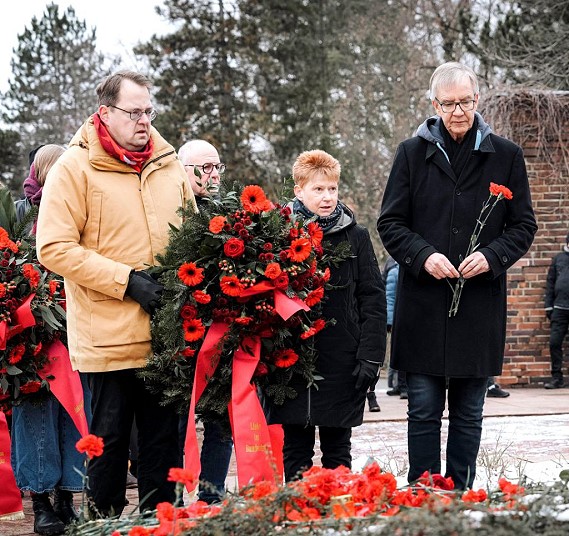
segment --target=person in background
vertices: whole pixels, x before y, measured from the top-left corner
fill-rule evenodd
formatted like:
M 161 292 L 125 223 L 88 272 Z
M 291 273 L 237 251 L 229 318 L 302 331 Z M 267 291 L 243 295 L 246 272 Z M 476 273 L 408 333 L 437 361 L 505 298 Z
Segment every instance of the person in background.
M 233 445 L 232 438 L 226 434 L 219 423 L 205 420 L 204 425 L 203 439 L 200 457 L 201 469 L 198 495 L 199 499 L 209 504 L 220 502 L 226 494 L 225 483 L 229 468 Z M 225 170 L 225 164 L 221 163 L 217 149 L 205 140 L 191 140 L 183 145 L 179 150 L 179 157 L 186 170 L 198 207 L 207 202 L 207 198 L 211 195 L 215 196 L 218 189 L 221 175 Z M 180 420 L 180 450 L 183 455 L 188 416 L 184 415 Z
M 151 83 L 145 75 L 131 71 L 118 71 L 104 79 L 97 87 L 98 109 L 80 128 L 71 141 L 67 150 L 50 171 L 39 212 L 37 241 L 38 259 L 49 269 L 63 276 L 66 290 L 69 351 L 73 368 L 87 373 L 92 396 L 92 423 L 89 432 L 103 439 L 105 447 L 102 455 L 91 460 L 88 467 L 90 516 L 119 516 L 124 508 L 130 434 L 134 417 L 138 428 L 138 487 L 141 510 L 153 510 L 159 502 L 175 502 L 175 483 L 168 481 L 169 469 L 178 464 L 178 416 L 172 408 L 162 406 L 160 396 L 150 393 L 137 372 L 145 366 L 151 349 L 150 318 L 161 297 L 162 287 L 144 270 L 156 264 L 155 255 L 164 251 L 169 239 L 170 225 L 180 225 L 179 207 L 195 202 L 187 176 L 174 149 L 150 124 L 156 115 L 150 96 Z
M 507 307 L 506 271 L 529 250 L 537 229 L 522 149 L 513 143 L 494 134 L 478 112 L 479 86 L 476 75 L 468 66 L 449 61 L 435 69 L 430 81 L 430 98 L 436 114 L 419 127 L 415 136 L 401 143 L 397 150 L 384 195 L 377 227 L 385 248 L 400 265 L 397 301 L 394 318 L 392 342 L 392 367 L 406 372 L 408 390 L 408 417 L 409 483 L 417 481 L 425 471 L 435 474 L 441 472 L 441 426 L 443 413 L 448 399 L 448 434 L 446 446 L 446 477 L 452 477 L 456 490 L 471 488 L 476 474 L 476 461 L 480 445 L 485 397 L 489 376 L 501 374 L 505 346 Z M 498 181 L 513 193 L 513 199 L 504 200 L 491 212 L 479 237 L 479 247 L 464 259 L 472 233 L 484 202 L 488 199 L 491 181 Z M 454 285 L 461 275 L 465 281 L 457 314 L 449 317 Z
M 294 192 L 296 196 L 291 206 L 293 212 L 307 218 L 314 218 L 323 230 L 325 240 L 333 247 L 344 241 L 349 241 L 353 257 L 331 268 L 330 284 L 335 288 L 326 292 L 322 318 L 337 320 L 334 326 L 317 334 L 315 342 L 317 353 L 316 372 L 324 378 L 318 381 L 316 386 L 307 387 L 303 379 L 294 377 L 291 384 L 299 395 L 293 399 L 287 399 L 282 406 L 272 405 L 269 410 L 269 424 L 283 424 L 284 436 L 283 451 L 285 478 L 288 482 L 313 465 L 316 426 L 318 426 L 323 467 L 332 469 L 340 466 L 351 467 L 351 428 L 362 424 L 367 391 L 375 385 L 385 353 L 386 335 L 385 295 L 383 282 L 367 228 L 357 224 L 353 212 L 338 200 L 338 185 L 341 170 L 340 163 L 328 153 L 320 150 L 301 152 L 293 166 Z
M 385 283 L 386 292 L 387 314 L 387 328 L 389 340 L 391 340 L 391 336 L 396 299 L 397 289 L 397 285 L 399 274 L 399 265 L 392 257 L 388 257 L 384 269 L 383 275 Z M 407 389 L 404 371 L 397 371 L 389 367 L 388 375 L 391 375 L 392 381 L 391 388 L 385 393 L 389 396 L 398 396 L 402 399 L 407 399 Z
M 564 387 L 563 368 L 563 343 L 569 329 L 569 232 L 566 237 L 562 252 L 555 256 L 549 268 L 546 282 L 545 305 L 545 313 L 551 324 L 550 337 L 550 350 L 552 379 L 544 384 L 545 389 L 558 389 Z
M 11 460 L 18 487 L 23 491 L 30 491 L 34 516 L 34 532 L 47 536 L 64 533 L 66 526 L 78 519 L 78 515 L 73 505 L 73 492 L 80 492 L 83 488 L 83 480 L 80 472 L 83 467 L 85 457 L 76 450 L 75 445 L 81 436 L 70 416 L 54 395 L 50 392 L 35 400 L 24 400 L 13 408 Z M 24 184 L 24 190 L 30 206 L 40 206 L 43 188 L 48 172 L 57 160 L 64 153 L 65 148 L 54 144 L 42 145 L 36 152 L 29 175 Z M 86 416 L 90 417 L 89 402 L 89 392 L 84 378 L 82 378 Z M 16 215 L 20 222 L 26 213 L 21 213 Z M 34 221 L 31 233 L 35 233 L 36 222 Z M 50 497 L 53 493 L 53 505 Z
M 495 380 L 495 376 L 489 376 L 488 379 L 486 396 L 494 398 L 506 398 L 510 396 L 510 393 L 501 388 L 501 387 Z

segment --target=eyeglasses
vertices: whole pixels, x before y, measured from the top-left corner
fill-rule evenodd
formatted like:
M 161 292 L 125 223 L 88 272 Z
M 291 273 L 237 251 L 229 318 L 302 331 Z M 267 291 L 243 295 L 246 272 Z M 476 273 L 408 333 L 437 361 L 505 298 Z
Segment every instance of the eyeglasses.
M 219 174 L 223 174 L 227 166 L 223 163 L 214 164 L 212 163 L 206 163 L 202 165 L 192 164 L 185 164 L 184 167 L 189 167 L 200 168 L 204 174 L 208 174 L 212 173 L 214 168 L 218 171 Z
M 149 121 L 153 121 L 156 117 L 157 113 L 155 109 L 139 110 L 129 111 L 114 105 L 107 105 L 110 107 L 115 108 L 128 114 L 132 121 L 136 121 L 140 120 L 143 115 L 146 115 Z
M 462 110 L 464 112 L 473 110 L 476 101 L 474 99 L 464 100 L 456 102 L 443 102 L 439 101 L 439 99 L 435 97 L 435 99 L 442 109 L 443 113 L 453 113 L 458 105 Z

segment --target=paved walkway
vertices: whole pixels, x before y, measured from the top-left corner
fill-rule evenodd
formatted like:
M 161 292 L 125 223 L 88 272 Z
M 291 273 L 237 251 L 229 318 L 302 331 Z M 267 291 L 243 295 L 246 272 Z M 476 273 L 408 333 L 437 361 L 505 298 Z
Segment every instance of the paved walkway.
M 561 469 L 569 467 L 569 388 L 556 390 L 532 389 L 510 389 L 511 397 L 504 399 L 488 398 L 486 402 L 484 428 L 475 487 L 496 484 L 498 474 L 506 472 L 506 476 L 514 480 L 524 474 L 535 480 L 549 480 L 555 478 Z M 353 438 L 354 470 L 362 465 L 369 456 L 374 457 L 384 469 L 398 475 L 402 482 L 407 469 L 406 452 L 406 401 L 385 395 L 386 388 L 385 380 L 381 380 L 376 390 L 381 408 L 379 413 L 366 412 L 363 425 L 354 429 Z M 30 496 L 26 495 L 24 499 L 25 520 L 0 522 L 0 536 L 34 536 Z M 127 490 L 127 496 L 131 504 L 127 510 L 137 504 L 137 490 Z M 235 486 L 235 468 L 233 460 L 227 487 L 232 490 Z M 76 499 L 79 504 L 79 494 Z

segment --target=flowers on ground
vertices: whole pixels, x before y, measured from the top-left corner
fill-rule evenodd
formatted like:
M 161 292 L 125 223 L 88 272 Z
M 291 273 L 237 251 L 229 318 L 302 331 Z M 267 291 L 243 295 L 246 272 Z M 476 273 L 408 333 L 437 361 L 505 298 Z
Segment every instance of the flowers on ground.
M 505 186 L 496 184 L 491 181 L 489 189 L 490 193 L 488 198 L 483 205 L 480 214 L 477 219 L 474 229 L 470 238 L 468 247 L 464 257 L 460 256 L 461 261 L 476 251 L 480 245 L 478 241 L 481 233 L 491 213 L 501 199 L 511 200 L 514 194 Z M 461 275 L 457 282 L 453 285 L 449 282 L 453 291 L 453 295 L 451 304 L 448 315 L 449 317 L 456 316 L 460 301 L 463 288 L 466 281 Z
M 262 188 L 256 185 L 240 186 L 228 191 L 223 183 L 218 199 L 210 199 L 200 207 L 200 213 L 196 214 L 189 208 L 183 212 L 184 220 L 180 228 L 171 231 L 170 242 L 163 256 L 157 257 L 162 267 L 157 270 L 164 287 L 162 306 L 157 312 L 152 323 L 153 355 L 142 373 L 151 389 L 162 394 L 166 402 L 173 402 L 180 408 L 187 408 L 199 352 L 212 326 L 223 326 L 223 336 L 215 344 L 212 360 L 218 365 L 196 407 L 198 414 L 209 413 L 212 419 L 224 415 L 231 396 L 232 358 L 237 347 L 247 349 L 251 338 L 261 339 L 260 362 L 252 380 L 278 404 L 297 395 L 289 385 L 295 376 L 306 385 L 312 383 L 316 375 L 314 337 L 332 321 L 321 317 L 321 306 L 330 277 L 330 265 L 349 257 L 348 242 L 331 251 L 323 241 L 323 232 L 317 223 L 292 214 L 288 207 L 270 202 Z

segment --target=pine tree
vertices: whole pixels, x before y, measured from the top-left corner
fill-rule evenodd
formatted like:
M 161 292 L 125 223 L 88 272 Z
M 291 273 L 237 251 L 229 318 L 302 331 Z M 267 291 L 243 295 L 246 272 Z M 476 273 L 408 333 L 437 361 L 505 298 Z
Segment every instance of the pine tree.
M 41 20 L 33 17 L 30 24 L 19 37 L 12 61 L 12 77 L 9 82 L 9 88 L 4 97 L 5 121 L 20 127 L 24 144 L 30 147 L 42 143 L 67 143 L 83 122 L 96 108 L 96 97 L 94 89 L 106 73 L 103 68 L 104 56 L 96 51 L 96 29 L 88 30 L 84 21 L 78 20 L 71 6 L 60 14 L 58 6 L 54 3 L 47 5 Z
M 17 131 L 9 129 L 0 129 L 0 186 L 6 186 L 12 190 L 17 191 L 24 177 L 21 174 L 21 161 L 20 156 L 22 148 L 21 139 L 20 135 Z
M 251 79 L 247 67 L 242 60 L 242 49 L 247 45 L 240 24 L 236 2 L 220 0 L 166 0 L 163 7 L 157 9 L 158 13 L 172 22 L 176 29 L 173 33 L 159 37 L 155 36 L 148 42 L 137 47 L 135 51 L 138 55 L 145 56 L 153 72 L 153 81 L 157 87 L 155 94 L 159 112 L 155 124 L 162 134 L 178 148 L 183 143 L 195 138 L 205 139 L 218 148 L 222 160 L 227 163 L 227 174 L 233 179 L 247 181 L 256 176 L 252 153 L 254 134 L 249 123 L 253 105 L 251 98 Z

